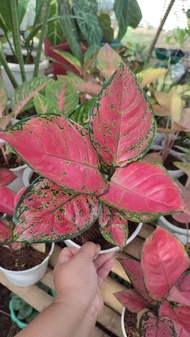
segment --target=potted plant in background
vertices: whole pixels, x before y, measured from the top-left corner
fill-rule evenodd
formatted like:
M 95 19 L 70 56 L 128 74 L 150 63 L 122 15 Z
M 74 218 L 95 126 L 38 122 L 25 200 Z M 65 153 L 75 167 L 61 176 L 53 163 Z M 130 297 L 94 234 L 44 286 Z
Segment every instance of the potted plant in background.
M 14 228 L 12 217 L 17 202 L 23 191 L 22 189 L 17 195 L 9 189 L 5 184 L 8 184 L 15 178 L 13 173 L 8 170 L 4 169 L 0 171 L 0 211 L 1 215 L 0 222 L 0 269 L 12 284 L 19 286 L 28 286 L 37 283 L 43 276 L 47 270 L 48 262 L 54 248 L 54 244 L 48 246 L 44 243 L 29 244 L 25 242 L 23 243 L 14 242 L 13 236 Z
M 43 42 L 45 34 L 51 0 L 41 1 L 36 2 L 34 21 L 31 26 L 26 26 L 23 28 L 21 24 L 27 12 L 28 1 L 19 0 L 18 2 L 8 0 L 5 2 L 1 2 L 0 7 L 0 28 L 3 30 L 4 34 L 1 39 L 2 43 L 0 50 L 0 58 L 2 77 L 8 91 L 9 97 L 12 97 L 13 92 L 18 86 L 20 84 L 27 80 L 37 76 L 45 76 L 45 70 L 48 66 L 48 61 L 43 59 Z M 34 39 L 38 33 L 39 33 L 37 47 Z M 6 52 L 7 44 L 9 48 L 8 55 L 6 55 L 7 51 Z
M 24 120 L 15 124 L 10 128 L 0 133 L 0 137 L 8 142 L 16 151 L 41 177 L 29 186 L 22 196 L 14 215 L 14 221 L 16 225 L 14 229 L 14 239 L 18 241 L 58 241 L 73 238 L 86 231 L 98 220 L 99 230 L 106 240 L 121 248 L 125 246 L 128 235 L 127 219 L 137 223 L 150 221 L 157 218 L 161 215 L 184 210 L 185 205 L 182 199 L 180 190 L 163 167 L 154 163 L 148 163 L 141 160 L 149 149 L 154 139 L 155 131 L 155 121 L 151 106 L 135 78 L 126 65 L 121 65 L 103 87 L 96 99 L 92 110 L 88 130 L 59 114 L 46 114 Z
M 180 241 L 167 231 L 161 228 L 157 227 L 155 231 L 145 240 L 142 250 L 140 262 L 132 259 L 119 259 L 132 284 L 132 288 L 125 291 L 115 293 L 116 298 L 120 301 L 125 308 L 137 315 L 137 327 L 139 336 L 148 336 L 152 335 L 157 336 L 189 336 L 190 330 L 189 322 L 190 310 L 190 295 L 189 282 L 190 278 L 189 267 L 189 257 Z M 124 323 L 125 313 L 125 309 L 123 309 L 122 318 L 122 328 L 124 337 L 127 337 L 127 328 Z

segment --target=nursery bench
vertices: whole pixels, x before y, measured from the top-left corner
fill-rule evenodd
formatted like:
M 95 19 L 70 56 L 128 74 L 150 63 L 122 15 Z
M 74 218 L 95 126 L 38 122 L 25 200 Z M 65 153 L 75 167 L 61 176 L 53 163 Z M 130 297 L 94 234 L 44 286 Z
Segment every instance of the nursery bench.
M 139 260 L 141 250 L 144 240 L 155 228 L 155 224 L 144 224 L 141 229 L 138 236 L 121 252 L 115 253 L 115 263 L 110 274 L 105 281 L 101 289 L 104 300 L 104 307 L 95 327 L 92 337 L 122 337 L 121 324 L 121 319 L 122 305 L 118 301 L 113 294 L 126 288 L 126 284 L 129 280 L 123 269 L 117 259 L 119 257 L 124 257 L 127 255 L 135 258 Z M 0 272 L 0 281 L 3 285 L 23 299 L 37 310 L 40 312 L 48 306 L 52 301 L 52 296 L 48 294 L 41 289 L 34 285 L 27 287 L 19 287 L 15 286 L 8 281 L 2 272 Z M 54 289 L 53 278 L 53 270 L 59 253 L 61 249 L 57 244 L 49 262 L 49 266 L 47 271 L 41 282 L 53 289 Z

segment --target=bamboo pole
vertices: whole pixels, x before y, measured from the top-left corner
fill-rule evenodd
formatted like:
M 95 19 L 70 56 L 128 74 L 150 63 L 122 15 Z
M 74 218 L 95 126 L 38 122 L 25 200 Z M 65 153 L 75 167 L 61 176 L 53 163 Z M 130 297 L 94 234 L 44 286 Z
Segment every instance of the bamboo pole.
M 158 28 L 155 36 L 151 44 L 149 49 L 147 58 L 146 62 L 149 62 L 150 58 L 151 58 L 152 54 L 153 51 L 157 41 L 164 25 L 171 10 L 175 2 L 175 0 L 171 0 L 165 13 L 163 18 L 161 20 L 160 24 Z

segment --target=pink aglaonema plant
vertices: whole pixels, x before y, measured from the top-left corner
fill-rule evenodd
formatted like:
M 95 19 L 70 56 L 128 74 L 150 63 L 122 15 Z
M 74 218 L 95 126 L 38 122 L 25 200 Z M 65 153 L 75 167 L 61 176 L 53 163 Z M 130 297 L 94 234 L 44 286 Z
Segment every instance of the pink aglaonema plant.
M 10 249 L 20 249 L 28 245 L 26 242 L 15 242 L 14 235 L 14 225 L 12 219 L 13 214 L 17 203 L 20 198 L 26 187 L 20 190 L 17 194 L 10 190 L 6 185 L 10 184 L 16 177 L 14 173 L 7 169 L 3 168 L 4 169 L 0 169 L 0 213 L 2 213 L 2 217 L 0 217 L 0 245 L 8 245 Z M 31 246 L 37 250 L 43 252 L 45 251 L 45 243 L 35 243 Z
M 121 65 L 115 72 L 104 86 L 97 97 L 92 111 L 88 130 L 59 114 L 47 114 L 23 120 L 15 124 L 10 128 L 0 133 L 0 137 L 8 142 L 28 165 L 41 176 L 30 185 L 21 198 L 14 215 L 15 228 L 14 233 L 15 240 L 38 241 L 57 241 L 75 237 L 87 230 L 96 222 L 103 236 L 112 243 L 121 247 L 125 245 L 128 235 L 128 226 L 127 219 L 137 222 L 146 222 L 157 218 L 161 215 L 183 210 L 185 206 L 179 189 L 166 170 L 160 164 L 143 162 L 142 159 L 152 144 L 155 133 L 155 121 L 151 106 L 144 93 L 131 72 L 126 65 Z
M 190 334 L 190 281 L 189 258 L 182 243 L 169 232 L 158 227 L 145 241 L 142 251 L 140 262 L 129 258 L 123 259 L 119 259 L 132 284 L 133 288 L 123 291 L 115 293 L 116 298 L 130 311 L 137 314 L 139 335 L 142 337 L 154 336 L 161 337 L 165 336 L 170 337 L 188 337 Z

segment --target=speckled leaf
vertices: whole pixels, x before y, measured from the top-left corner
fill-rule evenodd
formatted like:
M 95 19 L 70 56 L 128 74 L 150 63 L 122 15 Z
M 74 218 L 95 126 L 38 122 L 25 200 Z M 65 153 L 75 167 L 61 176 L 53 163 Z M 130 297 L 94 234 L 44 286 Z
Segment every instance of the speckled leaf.
M 51 105 L 54 105 L 58 113 L 65 114 L 63 115 L 69 116 L 76 108 L 78 104 L 79 97 L 77 92 L 74 88 L 71 83 L 66 83 L 59 78 L 59 80 L 55 81 L 53 81 L 47 86 L 45 90 L 46 96 Z
M 122 248 L 126 245 L 126 242 L 128 238 L 128 222 L 117 210 L 113 209 L 110 208 L 105 205 L 102 205 L 102 207 L 98 222 L 99 222 L 100 230 L 101 233 L 106 240 L 114 245 L 116 245 Z
M 11 215 L 13 214 L 14 210 L 14 203 L 15 193 L 7 188 L 6 186 L 0 186 L 0 212 L 5 213 Z
M 107 80 L 108 80 L 118 68 L 123 61 L 120 55 L 112 48 L 110 46 L 107 42 L 103 47 L 101 47 L 97 54 L 96 65 L 97 68 L 105 78 Z
M 13 225 L 13 223 L 12 222 L 5 219 L 0 219 L 0 244 L 3 243 L 7 243 L 12 242 L 12 237 L 13 229 L 12 231 Z
M 98 160 L 95 151 L 90 142 L 87 131 L 77 124 L 70 122 L 62 116 L 46 114 L 26 120 L 23 120 L 19 123 L 15 124 L 8 130 L 4 132 L 0 132 L 0 137 L 8 142 L 32 168 L 40 174 L 72 192 L 80 193 L 101 194 L 107 190 L 108 186 L 98 169 Z
M 119 68 L 105 85 L 99 94 L 95 103 L 89 127 L 91 141 L 105 164 L 109 166 L 116 166 L 123 167 L 130 163 L 143 157 L 151 146 L 155 131 L 155 122 L 150 103 L 148 102 L 136 81 L 136 80 L 126 65 L 121 65 Z
M 88 229 L 96 220 L 99 214 L 100 208 L 100 204 L 98 200 L 95 196 L 90 196 L 82 194 L 70 194 L 65 191 L 47 179 L 44 179 L 40 177 L 24 192 L 17 206 L 13 219 L 16 226 L 14 230 L 14 238 L 18 241 L 26 241 L 30 242 L 41 241 L 39 242 L 58 241 L 75 237 Z
M 26 104 L 35 96 L 37 92 L 41 91 L 50 81 L 53 81 L 49 78 L 47 77 L 35 77 L 37 78 L 32 78 L 32 79 L 25 82 L 16 89 L 14 93 L 11 102 L 11 107 L 13 112 L 14 110 L 14 116 L 17 117 L 17 116 L 23 109 Z
M 94 104 L 95 99 L 94 98 L 90 98 L 92 99 L 87 100 L 84 104 L 80 105 L 71 116 L 70 118 L 75 122 L 85 127 L 88 127 L 90 116 L 93 104 Z
M 147 303 L 143 297 L 134 290 L 132 289 L 128 290 L 127 290 L 115 293 L 114 295 L 122 305 L 132 312 L 137 313 L 141 310 L 147 307 Z
M 139 324 L 139 328 L 140 334 L 141 337 L 148 337 L 146 336 L 153 337 L 177 337 L 177 336 L 173 322 L 167 317 L 160 317 L 150 311 L 146 311 L 141 317 Z
M 111 179 L 108 192 L 100 197 L 101 201 L 109 206 L 116 208 L 120 211 L 124 211 L 128 219 L 137 222 L 145 222 L 157 218 L 162 215 L 170 213 L 173 211 L 183 211 L 185 207 L 179 188 L 169 176 L 166 170 L 162 166 L 147 162 L 135 162 L 122 169 L 118 168 L 115 172 Z
M 167 296 L 170 289 L 176 282 L 180 276 L 189 266 L 189 259 L 184 247 L 181 242 L 174 237 L 171 233 L 167 231 L 162 228 L 157 227 L 157 228 L 150 237 L 147 238 L 142 251 L 141 264 L 143 269 L 144 275 L 144 281 L 147 288 L 152 298 L 156 300 L 161 300 Z
M 10 171 L 10 170 L 5 168 L 1 168 L 0 171 L 0 186 L 8 185 L 9 184 L 16 179 L 16 174 L 15 176 L 14 172 Z
M 166 315 L 172 320 L 175 322 L 176 322 L 177 328 L 179 330 L 181 330 L 180 327 L 190 334 L 190 306 L 185 306 L 178 303 L 172 302 L 164 301 L 161 307 L 160 308 L 160 315 Z
M 0 117 L 2 117 L 2 114 L 6 108 L 8 100 L 8 94 L 6 89 L 2 81 L 0 81 Z
M 43 95 L 39 93 L 38 92 L 35 96 L 33 101 L 35 109 L 38 114 L 53 113 L 57 113 L 57 110 L 55 105 L 50 103 L 47 98 Z

